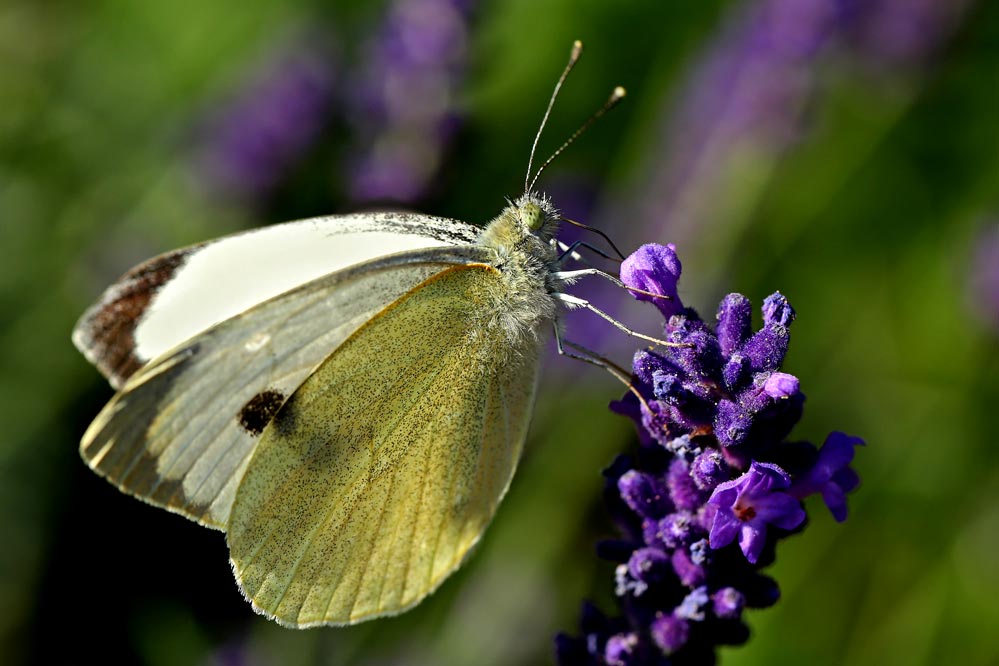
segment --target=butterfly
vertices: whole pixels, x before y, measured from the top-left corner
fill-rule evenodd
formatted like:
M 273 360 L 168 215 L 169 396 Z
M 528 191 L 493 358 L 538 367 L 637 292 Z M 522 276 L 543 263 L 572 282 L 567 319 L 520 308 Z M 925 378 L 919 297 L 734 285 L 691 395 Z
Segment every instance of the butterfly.
M 80 451 L 88 466 L 126 493 L 224 532 L 239 589 L 256 611 L 287 626 L 343 625 L 401 612 L 419 603 L 459 567 L 485 530 L 510 484 L 525 441 L 538 379 L 542 348 L 565 307 L 593 307 L 561 290 L 570 280 L 594 270 L 561 270 L 572 250 L 554 240 L 560 217 L 554 205 L 525 182 L 525 191 L 485 227 L 427 215 L 387 212 L 313 218 L 249 231 L 166 253 L 129 270 L 84 313 L 73 332 L 73 342 L 118 391 L 82 436 Z M 602 366 L 600 357 L 564 351 L 559 337 L 559 350 Z M 579 52 L 578 41 L 547 110 Z M 594 119 L 624 95 L 618 90 Z

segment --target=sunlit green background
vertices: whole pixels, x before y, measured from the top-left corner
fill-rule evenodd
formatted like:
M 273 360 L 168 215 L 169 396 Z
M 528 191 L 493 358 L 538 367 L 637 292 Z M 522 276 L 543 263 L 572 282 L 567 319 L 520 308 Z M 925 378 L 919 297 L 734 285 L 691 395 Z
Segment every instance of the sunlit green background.
M 685 265 L 681 295 L 707 317 L 726 291 L 743 291 L 757 302 L 776 288 L 788 295 L 799 314 L 786 370 L 799 376 L 809 400 L 799 434 L 818 442 L 833 428 L 868 440 L 855 463 L 865 483 L 850 501 L 851 519 L 836 525 L 822 505 L 810 504 L 810 529 L 780 546 L 773 574 L 785 595 L 776 607 L 747 615 L 754 635 L 746 646 L 721 652 L 722 664 L 999 664 L 999 444 L 996 292 L 983 287 L 999 238 L 999 3 L 984 1 L 914 30 L 932 45 L 915 57 L 884 64 L 845 38 L 798 62 L 810 83 L 773 116 L 792 136 L 779 139 L 752 127 L 737 141 L 717 140 L 699 168 L 690 218 L 680 222 L 655 176 L 684 144 L 674 119 L 706 77 L 701 66 L 737 32 L 739 9 L 764 3 L 707 1 L 493 0 L 474 4 L 465 24 L 464 72 L 452 78 L 451 110 L 462 121 L 414 208 L 483 223 L 520 190 L 532 135 L 572 39 L 582 38 L 588 50 L 566 88 L 541 146 L 546 154 L 620 83 L 630 98 L 554 164 L 541 183 L 625 244 L 675 241 Z M 231 579 L 223 535 L 127 498 L 87 470 L 77 454 L 78 439 L 112 391 L 69 343 L 75 318 L 119 273 L 155 253 L 245 227 L 368 206 L 347 193 L 348 151 L 373 150 L 373 138 L 354 134 L 340 111 L 363 84 L 367 52 L 395 3 L 221 0 L 44 2 L 7 0 L 0 11 L 0 662 L 201 664 L 549 664 L 556 631 L 575 631 L 579 603 L 586 596 L 612 608 L 612 565 L 596 560 L 592 543 L 614 533 L 600 506 L 602 466 L 633 444 L 630 425 L 604 408 L 621 390 L 609 376 L 551 358 L 526 456 L 498 517 L 467 566 L 416 611 L 349 629 L 286 630 L 251 613 Z M 279 182 L 259 197 L 214 194 L 196 165 L 206 142 L 203 119 L 231 106 L 269 57 L 305 35 L 336 74 L 336 91 L 319 132 L 282 167 Z M 594 299 L 632 323 L 644 321 L 619 293 L 593 288 Z M 602 332 L 602 349 L 627 364 L 631 342 Z M 583 338 L 604 325 L 579 313 L 569 323 Z M 921 9 L 949 1 L 895 3 Z

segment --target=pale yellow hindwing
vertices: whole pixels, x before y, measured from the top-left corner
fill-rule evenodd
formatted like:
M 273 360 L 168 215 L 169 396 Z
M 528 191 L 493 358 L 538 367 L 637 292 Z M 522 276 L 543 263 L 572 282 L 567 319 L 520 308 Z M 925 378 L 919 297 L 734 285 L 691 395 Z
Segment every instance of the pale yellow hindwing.
M 501 275 L 488 265 L 472 264 L 447 270 L 425 282 L 363 326 L 331 355 L 285 404 L 265 430 L 238 489 L 226 531 L 232 565 L 242 591 L 259 611 L 286 625 L 348 624 L 409 609 L 433 591 L 461 562 L 486 528 L 508 487 L 525 439 L 537 378 L 539 342 L 524 335 L 514 350 L 502 329 L 488 324 L 496 299 L 504 287 Z

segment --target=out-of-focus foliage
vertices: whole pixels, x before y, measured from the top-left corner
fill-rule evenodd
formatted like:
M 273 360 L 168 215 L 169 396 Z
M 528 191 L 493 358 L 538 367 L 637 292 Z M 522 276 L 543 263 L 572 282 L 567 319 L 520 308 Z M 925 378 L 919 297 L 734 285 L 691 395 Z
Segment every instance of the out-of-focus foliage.
M 496 521 L 466 567 L 427 602 L 405 616 L 344 628 L 291 632 L 252 614 L 232 582 L 222 535 L 122 496 L 79 461 L 76 442 L 111 391 L 69 343 L 77 315 L 117 274 L 153 254 L 230 231 L 305 216 L 371 207 L 351 185 L 367 155 L 409 153 L 419 172 L 391 203 L 484 223 L 520 188 L 533 133 L 573 38 L 583 39 L 588 52 L 567 84 L 542 143 L 542 158 L 618 83 L 628 87 L 629 99 L 553 165 L 540 183 L 574 216 L 599 225 L 631 250 L 637 242 L 677 242 L 684 258 L 683 300 L 705 311 L 729 290 L 757 300 L 779 288 L 800 313 L 785 369 L 799 377 L 808 395 L 801 435 L 817 441 L 836 428 L 867 439 L 854 464 L 864 481 L 842 526 L 817 509 L 807 534 L 782 544 L 773 570 L 785 596 L 775 608 L 748 615 L 754 634 L 747 646 L 722 652 L 722 664 L 987 664 L 999 659 L 994 627 L 999 625 L 999 467 L 996 450 L 999 198 L 999 5 L 993 2 L 762 2 L 436 1 L 336 2 L 219 0 L 48 2 L 8 0 L 0 8 L 0 626 L 2 662 L 91 663 L 123 659 L 151 664 L 522 664 L 551 662 L 553 634 L 574 627 L 581 598 L 611 599 L 611 566 L 596 559 L 592 543 L 613 531 L 600 508 L 601 468 L 632 443 L 630 425 L 604 408 L 622 389 L 599 371 L 551 358 L 526 457 Z M 568 324 L 626 365 L 632 344 L 581 312 Z M 583 283 L 578 290 L 637 326 L 645 313 L 619 293 Z M 412 174 L 380 174 L 379 187 Z

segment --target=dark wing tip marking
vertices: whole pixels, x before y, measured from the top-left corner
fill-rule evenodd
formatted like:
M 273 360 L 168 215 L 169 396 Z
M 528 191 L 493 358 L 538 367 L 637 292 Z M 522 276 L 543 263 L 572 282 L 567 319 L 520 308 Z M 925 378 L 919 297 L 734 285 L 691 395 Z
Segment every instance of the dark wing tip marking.
M 268 389 L 259 393 L 249 400 L 239 413 L 238 420 L 243 429 L 253 436 L 259 436 L 274 417 L 284 403 L 285 397 L 281 392 Z
M 159 256 L 134 267 L 104 292 L 99 301 L 82 316 L 74 331 L 73 339 L 78 348 L 109 380 L 115 388 L 121 387 L 127 378 L 150 359 L 139 359 L 135 353 L 135 330 L 158 292 L 174 275 L 192 253 L 202 245 L 196 245 Z

